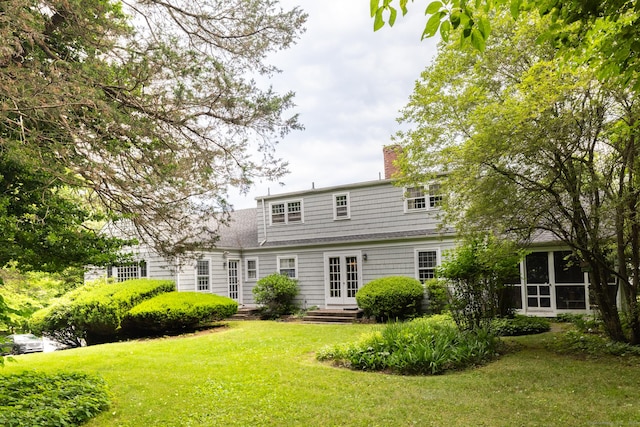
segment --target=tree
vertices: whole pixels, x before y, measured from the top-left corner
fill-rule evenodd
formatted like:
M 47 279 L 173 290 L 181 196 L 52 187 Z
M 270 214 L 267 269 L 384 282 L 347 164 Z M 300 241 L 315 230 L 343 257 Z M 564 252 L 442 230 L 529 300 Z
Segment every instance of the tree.
M 296 116 L 286 117 L 285 113 L 292 105 L 292 94 L 277 95 L 270 88 L 262 89 L 251 76 L 270 75 L 278 70 L 265 62 L 268 53 L 289 47 L 299 36 L 306 17 L 298 8 L 283 12 L 274 0 L 133 0 L 10 0 L 0 3 L 0 147 L 3 155 L 21 159 L 24 176 L 36 176 L 44 180 L 38 193 L 45 201 L 42 206 L 61 203 L 59 195 L 68 189 L 88 203 L 87 207 L 121 218 L 135 237 L 169 257 L 191 249 L 196 241 L 215 243 L 217 227 L 226 221 L 230 207 L 225 198 L 230 185 L 245 190 L 256 177 L 279 178 L 286 170 L 286 164 L 273 155 L 278 138 L 299 127 Z M 33 212 L 34 221 L 50 221 L 39 212 Z M 29 251 L 31 242 L 24 242 L 23 247 Z M 23 188 L 13 189 L 22 197 Z
M 568 245 L 589 271 L 590 286 L 608 334 L 614 340 L 640 344 L 640 326 L 637 300 L 640 275 L 640 224 L 636 208 L 640 202 L 638 175 L 637 99 L 632 91 L 598 80 L 592 68 L 577 64 L 569 65 L 557 56 L 558 51 L 552 43 L 537 43 L 537 37 L 548 29 L 551 18 L 537 19 L 530 15 L 516 24 L 503 16 L 495 20 L 497 24 L 483 54 L 472 48 L 460 50 L 451 43 L 443 45 L 435 63 L 423 73 L 400 121 L 415 124 L 415 129 L 397 135 L 405 148 L 401 166 L 407 181 L 422 181 L 438 172 L 446 172 L 442 186 L 450 192 L 444 203 L 450 221 L 464 231 L 490 230 L 497 235 L 510 236 L 525 241 L 542 233 L 549 233 Z M 616 277 L 624 298 L 623 322 L 609 291 L 610 277 Z M 630 325 L 625 332 L 623 323 Z
M 525 254 L 513 242 L 501 241 L 490 235 L 470 237 L 448 254 L 447 258 L 438 269 L 437 274 L 448 281 L 451 285 L 451 299 L 450 306 L 453 317 L 459 328 L 463 330 L 471 330 L 489 326 L 492 320 L 498 317 L 506 317 L 514 313 L 508 285 L 514 283 L 512 278 L 519 278 L 519 264 Z
M 129 241 L 101 235 L 97 227 L 92 227 L 91 223 L 98 223 L 106 218 L 83 202 L 79 194 L 66 186 L 52 174 L 36 168 L 31 159 L 22 159 L 17 150 L 0 145 L 0 242 L 0 265 L 4 266 L 11 262 L 23 270 L 36 270 L 52 272 L 61 272 L 69 267 L 82 267 L 89 264 L 102 265 L 122 259 L 117 251 Z
M 590 64 L 599 71 L 599 77 L 604 80 L 616 79 L 622 85 L 633 87 L 636 91 L 640 89 L 640 4 L 636 1 L 614 0 L 610 1 L 554 0 L 478 0 L 474 2 L 463 0 L 430 0 L 424 10 L 428 18 L 422 34 L 422 38 L 440 35 L 446 42 L 453 33 L 458 34 L 462 44 L 468 42 L 482 52 L 491 33 L 492 23 L 500 11 L 509 10 L 513 18 L 517 19 L 529 11 L 536 11 L 541 16 L 548 16 L 552 23 L 540 37 L 544 40 L 553 40 L 569 58 Z M 371 0 L 371 17 L 374 21 L 374 30 L 378 30 L 385 25 L 385 17 L 391 27 L 396 21 L 399 7 L 404 16 L 408 11 L 409 0 Z

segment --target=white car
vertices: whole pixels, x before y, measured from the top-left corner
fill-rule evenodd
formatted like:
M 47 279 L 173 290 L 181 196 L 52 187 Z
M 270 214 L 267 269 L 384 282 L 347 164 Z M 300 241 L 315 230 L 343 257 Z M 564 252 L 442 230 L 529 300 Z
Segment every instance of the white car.
M 3 347 L 7 348 L 11 354 L 21 354 L 37 352 L 44 352 L 44 344 L 43 339 L 38 337 L 33 334 L 14 334 L 6 337 L 5 340 L 6 343 Z

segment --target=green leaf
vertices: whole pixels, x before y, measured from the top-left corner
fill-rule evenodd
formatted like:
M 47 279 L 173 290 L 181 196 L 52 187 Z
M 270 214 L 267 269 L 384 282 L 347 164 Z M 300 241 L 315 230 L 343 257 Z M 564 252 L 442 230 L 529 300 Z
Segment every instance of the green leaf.
M 522 3 L 522 0 L 511 0 L 510 9 L 511 14 L 514 19 L 514 20 L 518 18 L 520 11 Z
M 439 1 L 432 1 L 427 7 L 425 14 L 434 14 L 438 12 L 442 7 L 442 3 Z
M 441 18 L 444 16 L 444 12 L 439 12 L 432 15 L 427 22 L 424 33 L 423 32 L 423 37 L 431 37 L 435 35 L 439 27 L 441 22 Z
M 381 9 L 378 9 L 375 15 L 374 26 L 374 31 L 377 31 L 384 26 L 383 12 L 384 8 L 379 8 Z
M 480 32 L 485 40 L 488 38 L 491 31 L 490 23 L 488 19 L 486 17 L 482 17 L 478 20 L 477 25 L 477 27 Z
M 400 7 L 402 11 L 403 17 L 408 11 L 407 6 L 408 0 L 400 0 Z
M 451 24 L 449 21 L 445 21 L 441 23 L 440 28 L 440 34 L 443 41 L 448 42 L 451 28 Z
M 450 22 L 454 30 L 457 29 L 461 22 L 461 14 L 460 10 L 455 10 L 451 12 L 450 17 Z
M 477 28 L 473 28 L 472 30 L 471 28 L 470 38 L 472 46 L 479 51 L 482 52 L 484 51 L 486 43 L 486 41 L 482 34 Z
M 389 20 L 388 22 L 390 26 L 393 26 L 396 20 L 397 15 L 397 11 L 395 8 L 391 7 L 390 8 L 390 15 Z
M 379 4 L 379 0 L 370 0 L 370 11 L 371 17 L 374 17 L 379 9 L 378 4 Z

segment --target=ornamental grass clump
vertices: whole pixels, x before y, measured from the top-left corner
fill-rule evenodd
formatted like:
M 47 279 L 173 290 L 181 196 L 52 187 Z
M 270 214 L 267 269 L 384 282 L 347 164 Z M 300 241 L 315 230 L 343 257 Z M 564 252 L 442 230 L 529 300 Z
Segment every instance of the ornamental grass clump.
M 404 323 L 391 323 L 371 333 L 364 335 L 355 343 L 336 345 L 322 349 L 317 355 L 318 360 L 332 360 L 338 365 L 365 371 L 387 371 L 399 374 L 439 374 L 452 370 L 459 370 L 485 363 L 497 356 L 500 344 L 499 339 L 487 330 L 460 331 L 449 315 L 438 315 L 426 318 L 420 318 Z

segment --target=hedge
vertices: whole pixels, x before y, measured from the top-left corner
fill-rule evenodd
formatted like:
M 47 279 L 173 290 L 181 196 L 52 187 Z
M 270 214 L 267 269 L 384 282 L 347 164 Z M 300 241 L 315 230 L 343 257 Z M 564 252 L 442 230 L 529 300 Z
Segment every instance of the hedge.
M 162 294 L 143 302 L 132 309 L 125 315 L 122 321 L 122 332 L 130 336 L 145 336 L 179 332 L 185 330 L 192 330 L 204 324 L 220 320 L 231 316 L 237 312 L 238 306 L 237 302 L 229 298 L 211 294 L 205 294 L 193 292 L 171 292 Z
M 108 342 L 115 340 L 119 331 L 121 320 L 128 311 L 139 303 L 156 295 L 175 290 L 174 282 L 167 280 L 136 279 L 117 283 L 106 283 L 86 285 L 64 296 L 55 303 L 33 315 L 30 322 L 30 327 L 34 333 L 47 335 L 58 341 L 68 344 L 74 341 L 80 342 L 83 338 L 89 344 Z
M 356 299 L 358 306 L 364 311 L 364 315 L 368 317 L 373 317 L 379 321 L 402 319 L 410 318 L 419 314 L 424 293 L 423 285 L 417 280 L 413 278 L 401 276 L 391 276 L 373 280 L 362 287 L 356 294 Z

